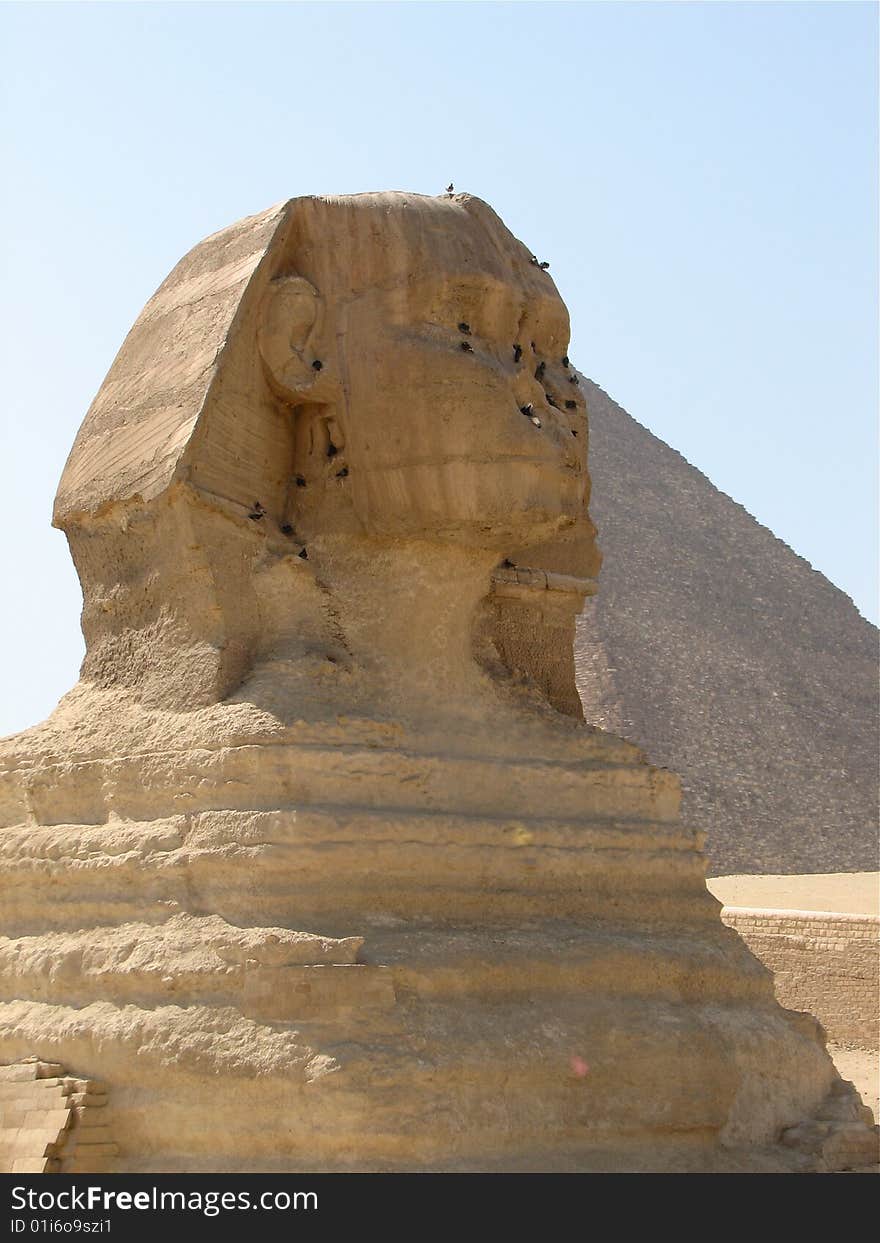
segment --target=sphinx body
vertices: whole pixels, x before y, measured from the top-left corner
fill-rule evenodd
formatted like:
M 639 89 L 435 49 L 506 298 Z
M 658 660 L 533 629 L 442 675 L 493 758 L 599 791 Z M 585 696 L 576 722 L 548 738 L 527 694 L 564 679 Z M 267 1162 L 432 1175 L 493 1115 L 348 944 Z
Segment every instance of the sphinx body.
M 588 508 L 587 413 L 568 355 L 568 316 L 551 279 L 485 204 L 468 196 L 375 195 L 296 199 L 207 238 L 179 263 L 139 316 L 81 427 L 59 487 L 54 520 L 66 533 L 83 587 L 86 654 L 80 682 L 45 723 L 0 745 L 0 858 L 4 887 L 0 1063 L 33 1056 L 108 1084 L 115 1149 L 99 1158 L 122 1170 L 684 1169 L 805 1168 L 811 1159 L 778 1139 L 833 1098 L 854 1126 L 861 1115 L 835 1074 L 815 1020 L 779 1008 L 769 975 L 722 922 L 705 885 L 701 840 L 678 824 L 678 782 L 626 742 L 582 724 L 572 665 L 573 622 L 600 566 Z

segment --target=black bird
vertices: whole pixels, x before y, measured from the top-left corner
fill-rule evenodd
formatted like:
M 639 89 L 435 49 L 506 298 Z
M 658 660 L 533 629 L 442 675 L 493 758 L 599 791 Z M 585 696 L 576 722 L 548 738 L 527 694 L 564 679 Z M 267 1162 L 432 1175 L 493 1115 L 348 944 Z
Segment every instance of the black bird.
M 572 436 L 577 437 L 579 432 L 575 429 L 570 429 L 571 431 Z
M 305 547 L 300 550 L 298 555 L 301 559 L 308 560 L 308 555 Z
M 253 503 L 252 508 L 253 510 L 259 513 L 265 513 L 265 510 L 261 503 L 257 500 Z
M 519 408 L 522 415 L 531 416 L 533 412 L 533 403 L 529 403 Z
M 579 385 L 579 380 L 576 374 L 569 377 L 569 382 L 576 386 Z
M 328 445 L 326 453 L 328 458 L 331 458 L 336 456 L 338 452 L 337 446 L 331 442 Z
M 570 399 L 565 400 L 565 407 L 569 410 L 577 408 L 577 401 Z
M 347 467 L 343 467 L 342 469 L 336 472 L 336 478 L 344 478 L 348 476 L 349 472 Z
M 295 477 L 295 483 L 297 487 L 302 488 L 306 487 L 306 480 L 302 475 L 298 474 Z
M 454 185 L 451 181 L 446 189 L 447 194 L 452 194 L 454 191 Z
M 467 335 L 470 335 L 471 331 L 469 323 L 463 322 L 459 322 L 458 327 L 459 331 Z
M 562 358 L 562 363 L 565 368 L 570 367 L 570 361 L 567 355 Z
M 541 261 L 538 266 L 543 271 L 547 271 L 550 266 L 549 262 L 545 261 Z
M 265 509 L 259 501 L 254 501 L 251 512 L 249 512 L 248 517 L 252 520 L 256 521 L 262 519 L 265 513 Z
M 460 347 L 465 352 L 473 353 L 473 347 L 466 341 L 462 341 Z
M 288 536 L 293 535 L 293 527 L 289 523 L 285 523 L 280 528 L 282 533 Z
M 323 364 L 321 360 L 317 359 L 311 363 L 313 370 L 319 371 L 323 369 Z
M 250 512 L 248 515 L 249 519 L 256 521 L 261 520 L 265 515 L 261 512 Z
M 546 363 L 542 361 L 539 364 L 534 373 L 536 379 L 540 381 L 543 378 L 546 367 Z
M 514 358 L 515 364 L 519 362 L 522 356 L 522 348 L 519 344 L 515 344 L 513 348 L 514 354 Z
M 539 266 L 538 261 L 536 256 L 531 254 L 530 259 L 530 263 L 536 266 Z
M 549 405 L 555 408 L 559 408 L 557 403 L 551 394 L 545 392 L 545 397 Z

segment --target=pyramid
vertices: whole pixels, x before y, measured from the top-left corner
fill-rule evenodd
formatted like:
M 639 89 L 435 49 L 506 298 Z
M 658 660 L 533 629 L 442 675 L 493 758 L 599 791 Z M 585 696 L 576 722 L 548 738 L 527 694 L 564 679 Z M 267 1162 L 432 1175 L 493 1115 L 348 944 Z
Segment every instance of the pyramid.
M 684 822 L 707 830 L 710 874 L 862 871 L 877 869 L 877 630 L 860 615 L 849 598 L 675 451 L 633 418 L 592 381 L 582 379 L 590 417 L 591 509 L 604 555 L 599 593 L 587 602 L 577 628 L 574 663 L 587 721 L 638 743 L 654 763 L 670 767 L 682 777 Z

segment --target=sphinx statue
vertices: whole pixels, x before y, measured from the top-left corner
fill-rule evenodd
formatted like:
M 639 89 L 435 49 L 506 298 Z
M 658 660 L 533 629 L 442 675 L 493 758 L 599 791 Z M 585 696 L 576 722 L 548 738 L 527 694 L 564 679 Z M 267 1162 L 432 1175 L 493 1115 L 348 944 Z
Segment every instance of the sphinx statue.
M 375 194 L 296 198 L 208 237 L 179 262 L 136 320 L 81 426 L 58 488 L 53 522 L 65 532 L 82 585 L 86 651 L 80 681 L 45 723 L 0 743 L 0 865 L 5 893 L 0 943 L 0 1064 L 34 1058 L 106 1086 L 114 1143 L 94 1146 L 99 1167 L 125 1171 L 809 1169 L 829 1160 L 828 1135 L 872 1133 L 852 1089 L 838 1078 L 816 1020 L 778 1006 L 769 974 L 727 927 L 705 885 L 701 838 L 678 823 L 679 782 L 627 742 L 583 724 L 571 660 L 575 617 L 595 587 L 601 559 L 589 515 L 588 414 L 568 352 L 569 318 L 552 279 L 486 204 L 469 195 Z

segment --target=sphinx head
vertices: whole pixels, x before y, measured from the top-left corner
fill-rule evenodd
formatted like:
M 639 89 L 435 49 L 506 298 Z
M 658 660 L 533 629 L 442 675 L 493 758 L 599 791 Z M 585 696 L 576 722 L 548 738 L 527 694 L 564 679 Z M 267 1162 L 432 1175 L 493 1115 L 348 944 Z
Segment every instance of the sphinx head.
M 270 387 L 287 411 L 293 427 L 292 489 L 285 501 L 285 517 L 305 539 L 329 529 L 356 529 L 373 536 L 448 541 L 502 549 L 539 543 L 586 519 L 586 434 L 583 403 L 565 362 L 569 331 L 567 311 L 551 280 L 485 204 L 473 198 L 442 199 L 382 194 L 340 199 L 306 199 L 295 203 L 280 272 L 267 284 L 257 336 Z
M 170 636 L 163 685 L 178 664 L 191 697 L 199 680 L 180 652 L 217 653 L 218 669 L 201 698 L 220 698 L 238 681 L 265 637 L 260 629 L 278 630 L 280 614 L 296 615 L 273 585 L 271 608 L 254 588 L 255 576 L 279 560 L 292 565 L 303 593 L 307 568 L 296 552 L 323 543 L 339 547 L 379 541 L 389 556 L 431 546 L 427 557 L 467 550 L 482 568 L 538 548 L 550 567 L 569 575 L 592 575 L 599 561 L 588 516 L 587 431 L 583 401 L 567 359 L 569 317 L 552 281 L 485 203 L 467 196 L 432 198 L 399 193 L 297 199 L 206 239 L 173 270 L 133 327 L 79 433 L 59 488 L 55 521 L 67 531 L 83 584 L 88 668 L 110 678 L 151 677 L 158 661 L 138 658 L 138 634 Z

